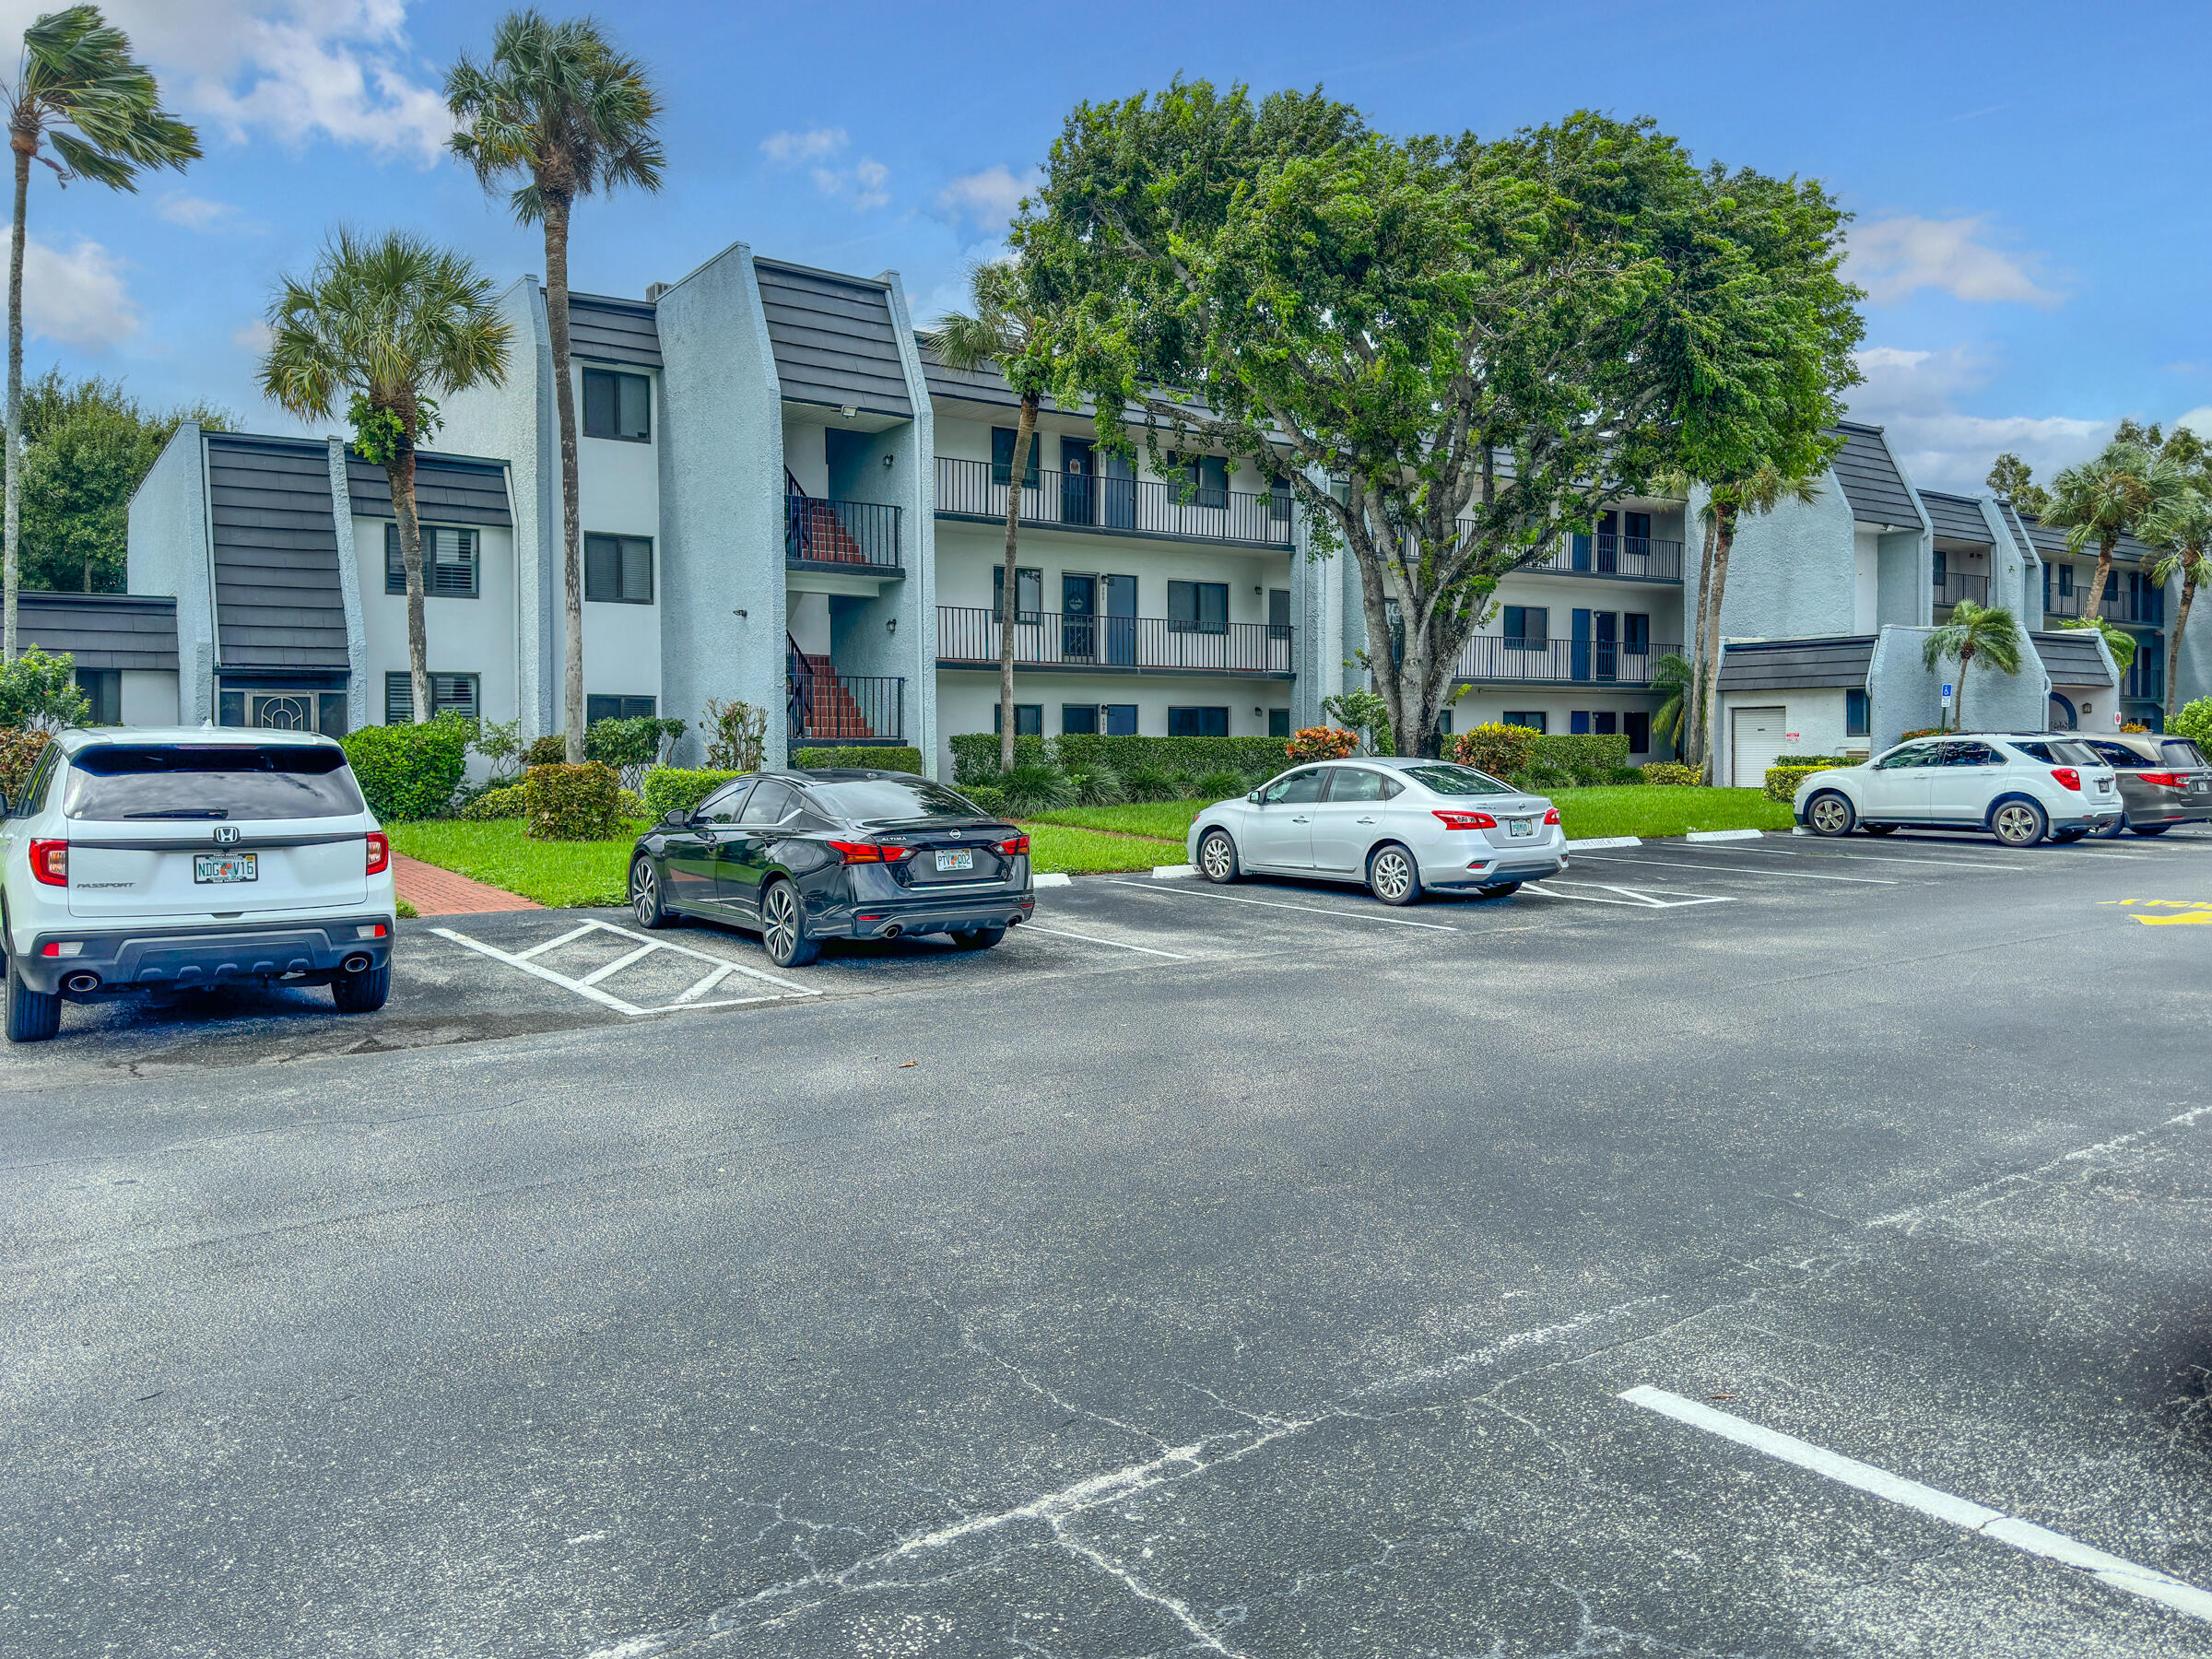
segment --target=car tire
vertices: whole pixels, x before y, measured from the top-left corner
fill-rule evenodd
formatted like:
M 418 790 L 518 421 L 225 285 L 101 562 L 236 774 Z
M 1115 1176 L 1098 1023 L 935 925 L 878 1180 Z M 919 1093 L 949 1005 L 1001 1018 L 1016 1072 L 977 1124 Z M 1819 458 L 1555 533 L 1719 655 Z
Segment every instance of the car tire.
M 632 863 L 629 878 L 629 891 L 632 911 L 640 925 L 649 930 L 665 927 L 674 918 L 674 913 L 665 905 L 659 877 L 650 857 L 640 857 Z
M 1488 899 L 1507 897 L 1518 891 L 1523 884 L 1517 880 L 1480 885 L 1477 889 L 1478 896 Z
M 1812 797 L 1806 804 L 1806 823 L 1816 835 L 1831 838 L 1848 835 L 1857 823 L 1855 809 L 1847 796 L 1836 790 L 1824 790 Z
M 1899 827 L 1895 824 L 1863 824 L 1859 827 L 1870 836 L 1881 837 L 1895 833 Z
M 2164 834 L 2172 827 L 2171 823 L 2153 825 L 2128 825 L 2129 830 L 2135 834 L 2140 837 L 2149 838 Z
M 2088 832 L 2095 838 L 2102 840 L 2116 840 L 2130 827 L 2124 810 L 2119 817 L 2108 824 L 2092 829 Z
M 342 973 L 331 980 L 330 986 L 333 1000 L 339 1012 L 349 1015 L 371 1013 L 382 1008 L 388 999 L 391 982 L 391 968 L 388 959 L 384 964 L 355 973 Z
M 2053 844 L 2068 844 L 2081 840 L 2088 832 L 2086 829 L 2077 828 L 2066 830 L 2051 831 L 2049 838 Z
M 12 1044 L 49 1041 L 58 1033 L 63 998 L 58 993 L 48 994 L 33 991 L 20 973 L 11 970 L 6 978 L 6 1036 Z
M 1419 902 L 1423 894 L 1418 865 L 1410 852 L 1398 843 L 1385 842 L 1371 854 L 1368 865 L 1368 886 L 1375 898 L 1390 906 L 1406 906 Z
M 762 944 L 771 961 L 780 968 L 802 967 L 815 962 L 820 955 L 821 943 L 805 937 L 805 905 L 793 883 L 780 878 L 771 883 L 762 893 L 760 903 Z
M 2027 848 L 2041 843 L 2048 832 L 2048 818 L 2043 809 L 2035 802 L 2016 796 L 2001 800 L 1991 813 L 1990 829 L 1999 841 L 2009 847 Z
M 992 948 L 1002 941 L 1006 930 L 1002 924 L 954 931 L 951 939 L 956 947 L 966 950 Z
M 1226 830 L 1216 829 L 1207 831 L 1199 843 L 1197 861 L 1198 873 L 1206 879 L 1218 885 L 1228 885 L 1237 880 L 1240 874 L 1240 865 L 1233 840 Z

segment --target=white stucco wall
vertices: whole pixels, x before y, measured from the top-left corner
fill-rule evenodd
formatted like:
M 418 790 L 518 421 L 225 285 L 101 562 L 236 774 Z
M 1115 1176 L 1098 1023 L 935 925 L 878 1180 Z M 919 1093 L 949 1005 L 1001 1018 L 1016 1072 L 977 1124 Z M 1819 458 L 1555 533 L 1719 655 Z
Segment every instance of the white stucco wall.
M 1880 536 L 1873 527 L 1853 525 L 1853 588 L 1851 632 L 1855 635 L 1872 635 L 1878 627 L 1879 569 Z
M 479 596 L 472 599 L 426 593 L 424 605 L 428 666 L 432 674 L 477 674 L 483 718 L 496 722 L 513 720 L 521 713 L 515 627 L 516 559 L 513 532 L 506 527 L 478 526 Z M 382 724 L 386 674 L 408 671 L 406 595 L 385 592 L 384 553 L 387 520 L 357 514 L 351 521 L 360 568 L 365 634 L 362 677 L 367 689 L 367 724 Z
M 204 446 L 197 422 L 182 424 L 132 496 L 127 513 L 126 584 L 127 592 L 176 597 L 179 664 L 177 722 L 194 725 L 211 721 L 214 713 L 215 628 Z

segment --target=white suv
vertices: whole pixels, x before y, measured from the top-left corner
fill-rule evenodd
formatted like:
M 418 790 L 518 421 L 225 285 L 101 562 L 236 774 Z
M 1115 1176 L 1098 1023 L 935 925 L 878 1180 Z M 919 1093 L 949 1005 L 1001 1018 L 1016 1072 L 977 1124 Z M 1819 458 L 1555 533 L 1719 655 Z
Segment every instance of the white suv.
M 5 944 L 6 1038 L 15 1042 L 44 1041 L 58 1031 L 62 1002 L 159 988 L 185 989 L 258 982 L 328 985 L 341 1012 L 372 1012 L 388 998 L 395 901 L 388 840 L 367 807 L 342 749 L 329 737 L 276 731 L 203 729 L 64 731 L 48 746 L 0 825 L 0 938 Z
M 1795 819 L 1819 836 L 1843 836 L 1856 828 L 1879 836 L 1906 825 L 1990 832 L 2007 846 L 2029 847 L 2046 839 L 2067 842 L 2119 819 L 2122 809 L 2112 770 L 2083 743 L 2053 735 L 1956 734 L 1902 743 L 1861 766 L 1816 772 L 1802 782 L 1793 800 Z

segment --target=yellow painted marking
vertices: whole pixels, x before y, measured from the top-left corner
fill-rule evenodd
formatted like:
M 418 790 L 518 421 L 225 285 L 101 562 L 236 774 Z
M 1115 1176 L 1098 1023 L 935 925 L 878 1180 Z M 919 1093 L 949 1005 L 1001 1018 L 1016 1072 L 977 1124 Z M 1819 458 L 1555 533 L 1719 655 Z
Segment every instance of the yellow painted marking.
M 2212 901 L 2161 899 L 2140 900 L 2130 898 L 2118 900 L 2098 901 L 2102 904 L 2168 909 L 2185 912 L 2178 915 L 2152 916 L 2136 912 L 2133 918 L 2143 924 L 2156 925 L 2181 924 L 2212 924 Z
M 2200 907 L 2181 914 L 2156 916 L 2137 914 L 2134 918 L 2142 924 L 2151 925 L 2196 924 L 2212 925 L 2212 907 Z

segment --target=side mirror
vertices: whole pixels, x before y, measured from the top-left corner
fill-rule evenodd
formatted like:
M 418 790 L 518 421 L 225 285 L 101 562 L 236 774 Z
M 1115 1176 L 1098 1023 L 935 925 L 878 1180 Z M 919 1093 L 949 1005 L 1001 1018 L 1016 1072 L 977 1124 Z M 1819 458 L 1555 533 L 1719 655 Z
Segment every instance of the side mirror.
M 674 807 L 665 813 L 661 821 L 664 826 L 673 828 L 679 828 L 688 824 L 691 818 L 690 812 L 681 807 Z
M 1255 805 L 1264 805 L 1265 803 L 1262 798 L 1264 792 L 1264 786 L 1251 792 L 1246 798 L 1249 803 Z

